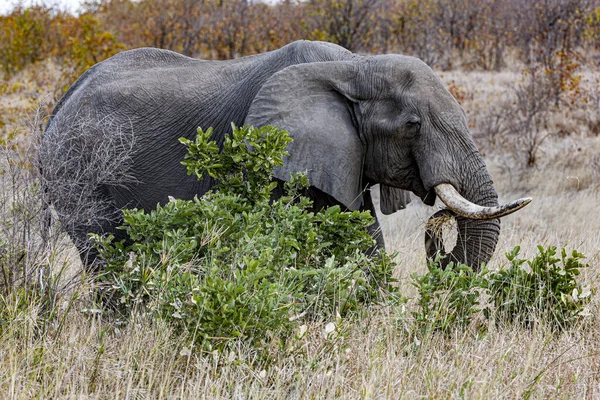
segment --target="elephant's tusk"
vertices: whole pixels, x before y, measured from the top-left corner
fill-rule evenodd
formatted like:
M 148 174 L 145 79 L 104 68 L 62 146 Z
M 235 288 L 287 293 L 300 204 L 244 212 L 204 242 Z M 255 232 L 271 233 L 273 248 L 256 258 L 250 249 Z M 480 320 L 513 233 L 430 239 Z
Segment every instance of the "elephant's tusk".
M 503 205 L 492 207 L 484 207 L 473 203 L 462 197 L 454 187 L 450 184 L 445 183 L 434 186 L 437 195 L 446 206 L 457 214 L 466 218 L 483 220 L 499 218 L 510 214 L 524 207 L 532 201 L 531 197 L 522 198 L 512 202 Z

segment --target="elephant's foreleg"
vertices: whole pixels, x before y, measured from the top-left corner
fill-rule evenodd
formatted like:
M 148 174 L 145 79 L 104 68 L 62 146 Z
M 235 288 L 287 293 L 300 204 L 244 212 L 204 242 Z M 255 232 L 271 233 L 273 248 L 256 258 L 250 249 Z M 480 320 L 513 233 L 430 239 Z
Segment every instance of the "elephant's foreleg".
M 66 229 L 68 234 L 77 250 L 84 269 L 88 273 L 94 275 L 101 271 L 101 262 L 98 251 L 95 249 L 90 240 L 87 230 L 82 227 L 77 228 L 72 226 Z
M 95 275 L 103 269 L 103 262 L 91 239 L 90 234 L 106 235 L 110 234 L 114 235 L 114 241 L 128 240 L 128 236 L 124 230 L 116 228 L 123 224 L 122 211 L 114 205 L 105 188 L 101 188 L 88 196 L 79 196 L 77 201 L 71 201 L 67 207 L 56 210 L 60 221 L 78 250 L 84 269 L 90 274 Z
M 375 239 L 376 243 L 373 247 L 367 250 L 367 254 L 371 255 L 375 252 L 381 250 L 385 250 L 385 244 L 383 235 L 379 221 L 378 221 L 374 205 L 372 201 L 371 190 L 367 189 L 363 194 L 363 202 L 362 210 L 366 210 L 371 212 L 371 215 L 375 218 L 375 222 L 368 227 L 367 229 L 370 235 Z

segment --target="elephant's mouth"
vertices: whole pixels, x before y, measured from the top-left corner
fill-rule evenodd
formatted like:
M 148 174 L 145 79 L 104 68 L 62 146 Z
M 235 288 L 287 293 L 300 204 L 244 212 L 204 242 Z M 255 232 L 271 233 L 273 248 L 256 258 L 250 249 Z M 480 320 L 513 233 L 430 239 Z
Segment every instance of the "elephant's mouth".
M 437 196 L 435 191 L 433 187 L 429 189 L 426 189 L 422 181 L 420 179 L 416 184 L 412 191 L 415 195 L 419 197 L 423 203 L 429 206 L 434 206 Z
M 436 196 L 435 190 L 431 189 L 426 189 L 422 180 L 420 176 L 418 169 L 416 175 L 418 178 L 413 180 L 412 186 L 409 190 L 418 197 L 420 198 L 423 203 L 429 206 L 433 206 L 435 204 Z
M 435 203 L 437 197 L 436 194 L 435 190 L 428 190 L 430 191 L 425 191 L 421 194 L 417 196 L 421 199 L 423 203 L 429 206 L 433 206 Z

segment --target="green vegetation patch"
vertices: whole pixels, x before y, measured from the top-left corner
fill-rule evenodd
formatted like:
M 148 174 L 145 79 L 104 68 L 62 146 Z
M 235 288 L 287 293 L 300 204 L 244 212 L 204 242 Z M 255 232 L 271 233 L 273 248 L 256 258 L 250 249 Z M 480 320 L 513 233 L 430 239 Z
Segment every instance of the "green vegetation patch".
M 284 185 L 284 196 L 273 201 L 272 195 L 278 184 L 272 180 L 273 167 L 282 166 L 286 146 L 291 140 L 286 132 L 273 127 L 255 128 L 247 126 L 240 128 L 233 127 L 233 134 L 225 140 L 222 152 L 211 138 L 212 130 L 199 130 L 195 141 L 180 139 L 190 150 L 183 163 L 190 173 L 203 180 L 207 175 L 219 183 L 201 198 L 188 201 L 174 199 L 153 211 L 124 210 L 124 227 L 132 243 L 116 242 L 112 236 L 95 238 L 100 255 L 107 262 L 105 272 L 100 278 L 118 308 L 126 315 L 139 308 L 171 323 L 179 329 L 189 332 L 197 343 L 207 350 L 219 348 L 240 339 L 257 347 L 264 347 L 288 337 L 297 325 L 308 320 L 327 321 L 357 313 L 367 305 L 381 300 L 383 294 L 395 291 L 391 275 L 395 265 L 384 251 L 370 257 L 366 255 L 375 243 L 365 228 L 375 221 L 369 212 L 346 212 L 335 206 L 316 213 L 311 211 L 311 201 L 300 194 L 309 184 L 305 174 L 293 175 Z
M 497 323 L 510 324 L 519 324 L 526 327 L 542 322 L 555 330 L 563 330 L 582 320 L 589 312 L 586 306 L 590 303 L 592 291 L 582 286 L 576 279 L 581 269 L 590 267 L 582 262 L 584 255 L 575 250 L 569 256 L 566 250 L 562 249 L 558 258 L 556 246 L 543 247 L 538 245 L 538 254 L 529 260 L 519 258 L 520 247 L 518 246 L 505 255 L 509 262 L 509 267 L 498 271 L 491 271 L 484 266 L 480 272 L 475 272 L 468 266 L 450 264 L 445 270 L 440 268 L 438 264 L 439 258 L 428 263 L 428 271 L 424 276 L 413 275 L 413 283 L 419 291 L 418 310 L 413 313 L 417 327 L 422 332 L 440 331 L 448 333 L 452 330 L 486 320 L 493 320 Z

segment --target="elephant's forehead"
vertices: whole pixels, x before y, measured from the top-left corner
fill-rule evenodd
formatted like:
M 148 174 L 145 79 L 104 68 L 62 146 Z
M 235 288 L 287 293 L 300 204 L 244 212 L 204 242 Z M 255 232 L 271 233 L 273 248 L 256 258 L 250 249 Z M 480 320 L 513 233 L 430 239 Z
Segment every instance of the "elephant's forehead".
M 440 79 L 428 65 L 418 58 L 400 55 L 384 55 L 370 57 L 365 70 L 366 80 L 373 87 L 369 88 L 378 99 L 385 98 L 396 100 L 402 103 L 411 103 L 420 109 L 436 113 L 449 119 L 451 115 L 457 115 L 459 119 L 463 117 L 462 109 L 452 95 L 448 92 Z
M 412 90 L 426 96 L 441 91 L 445 90 L 441 81 L 429 66 L 419 59 L 414 57 L 398 55 L 384 55 L 372 57 L 366 69 L 366 74 L 370 77 L 370 81 L 384 91 L 386 91 L 393 95 L 401 95 L 408 90 Z
M 426 63 L 419 59 L 414 57 L 401 55 L 382 55 L 372 57 L 369 67 L 374 71 L 382 73 L 392 79 L 405 79 L 407 76 L 417 80 L 436 80 L 436 75 Z

